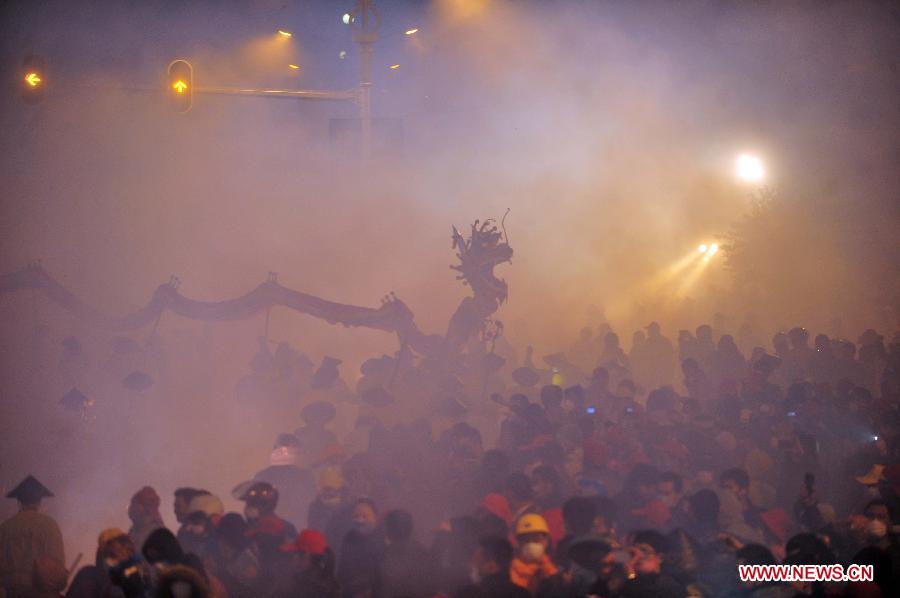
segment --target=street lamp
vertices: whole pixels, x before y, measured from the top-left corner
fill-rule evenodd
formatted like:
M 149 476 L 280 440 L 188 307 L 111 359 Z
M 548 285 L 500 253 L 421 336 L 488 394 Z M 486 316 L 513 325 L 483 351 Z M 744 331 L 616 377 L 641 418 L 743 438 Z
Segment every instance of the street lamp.
M 745 153 L 740 155 L 736 158 L 735 165 L 735 171 L 738 178 L 749 183 L 756 183 L 761 181 L 765 176 L 765 169 L 762 160 L 757 156 Z

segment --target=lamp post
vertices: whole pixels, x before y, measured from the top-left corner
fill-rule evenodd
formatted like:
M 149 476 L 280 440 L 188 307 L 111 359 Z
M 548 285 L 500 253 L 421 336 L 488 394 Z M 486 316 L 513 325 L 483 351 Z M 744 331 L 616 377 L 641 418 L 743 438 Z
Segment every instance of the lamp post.
M 373 45 L 378 39 L 378 30 L 381 24 L 381 14 L 376 8 L 373 0 L 357 0 L 356 6 L 350 14 L 350 24 L 353 29 L 353 41 L 358 44 L 360 52 L 360 78 L 358 99 L 360 122 L 362 154 L 366 159 L 370 156 L 372 141 L 372 118 L 371 105 Z

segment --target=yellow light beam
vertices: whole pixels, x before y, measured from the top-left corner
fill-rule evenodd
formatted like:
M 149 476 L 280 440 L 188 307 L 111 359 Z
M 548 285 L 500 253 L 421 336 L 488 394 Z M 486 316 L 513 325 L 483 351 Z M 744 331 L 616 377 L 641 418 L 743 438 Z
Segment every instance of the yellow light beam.
M 36 73 L 32 72 L 25 75 L 25 81 L 33 87 L 36 87 L 42 80 Z
M 188 88 L 187 84 L 183 81 L 180 80 L 173 84 L 173 89 L 175 89 L 177 93 L 181 94 L 182 93 Z
M 398 64 L 394 64 L 389 67 L 390 69 L 395 70 L 399 69 L 400 65 Z
M 410 36 L 418 32 L 420 30 L 417 28 L 413 28 L 406 31 L 405 30 L 405 35 Z
M 277 33 L 286 38 L 288 38 L 292 37 L 292 33 L 288 31 L 280 29 L 276 31 L 278 32 Z
M 300 66 L 298 65 L 292 64 L 288 64 L 289 68 L 296 70 L 300 69 Z

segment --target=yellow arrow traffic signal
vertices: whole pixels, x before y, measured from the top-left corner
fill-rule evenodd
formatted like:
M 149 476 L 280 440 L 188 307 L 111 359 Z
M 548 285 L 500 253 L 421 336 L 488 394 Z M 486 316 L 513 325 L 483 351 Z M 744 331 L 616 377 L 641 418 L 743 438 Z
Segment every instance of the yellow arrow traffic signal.
M 44 66 L 44 61 L 40 56 L 29 55 L 23 60 L 22 69 L 20 72 L 21 80 L 21 91 L 23 99 L 30 104 L 35 104 L 42 101 L 46 85 L 45 81 L 46 77 Z
M 192 105 L 193 81 L 193 72 L 191 64 L 188 61 L 179 59 L 171 62 L 168 68 L 168 86 L 170 101 L 177 112 L 183 113 L 189 111 Z

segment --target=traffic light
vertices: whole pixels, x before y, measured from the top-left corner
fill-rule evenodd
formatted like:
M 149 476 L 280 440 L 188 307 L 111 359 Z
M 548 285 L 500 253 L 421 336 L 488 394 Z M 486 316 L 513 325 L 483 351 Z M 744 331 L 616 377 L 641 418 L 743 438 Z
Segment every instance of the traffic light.
M 176 111 L 182 113 L 189 111 L 192 105 L 193 84 L 192 73 L 192 66 L 188 61 L 179 59 L 171 62 L 168 68 L 168 73 L 167 92 Z
M 31 104 L 39 103 L 43 98 L 44 92 L 46 85 L 46 77 L 43 59 L 33 55 L 29 55 L 24 59 L 22 68 L 20 73 L 21 77 L 20 83 L 23 97 L 26 103 Z

